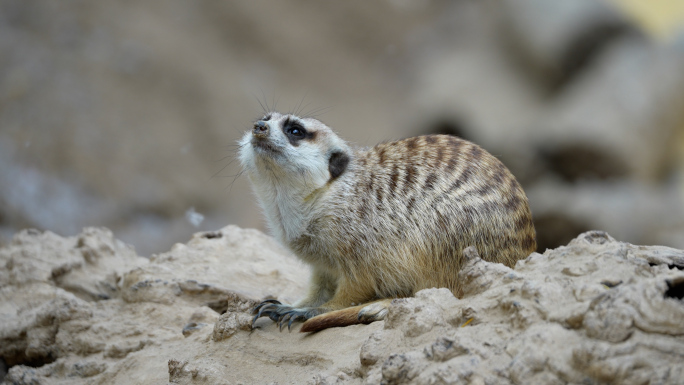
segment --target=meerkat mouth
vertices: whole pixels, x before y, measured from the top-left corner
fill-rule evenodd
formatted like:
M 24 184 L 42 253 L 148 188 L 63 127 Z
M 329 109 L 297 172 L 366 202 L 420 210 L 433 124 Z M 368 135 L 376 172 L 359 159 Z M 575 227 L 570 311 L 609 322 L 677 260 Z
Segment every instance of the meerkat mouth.
M 252 145 L 255 150 L 259 153 L 269 155 L 277 155 L 281 154 L 281 150 L 277 146 L 273 145 L 270 141 L 261 139 L 254 138 L 252 141 Z

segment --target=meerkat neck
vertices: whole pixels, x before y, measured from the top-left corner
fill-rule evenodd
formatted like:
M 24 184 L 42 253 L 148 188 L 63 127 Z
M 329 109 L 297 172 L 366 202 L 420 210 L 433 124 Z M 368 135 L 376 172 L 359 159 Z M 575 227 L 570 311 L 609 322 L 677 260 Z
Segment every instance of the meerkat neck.
M 310 180 L 291 181 L 285 185 L 282 180 L 269 180 L 253 180 L 254 187 L 261 206 L 264 211 L 269 228 L 275 237 L 285 244 L 298 237 L 305 232 L 312 215 L 312 210 L 321 190 L 325 189 L 326 184 Z

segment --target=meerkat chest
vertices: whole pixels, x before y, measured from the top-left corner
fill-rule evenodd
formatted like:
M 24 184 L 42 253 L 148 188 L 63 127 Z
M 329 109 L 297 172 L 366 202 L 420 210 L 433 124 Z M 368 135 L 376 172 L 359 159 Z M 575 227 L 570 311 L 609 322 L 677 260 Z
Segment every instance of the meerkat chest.
M 275 236 L 283 242 L 287 242 L 301 234 L 306 227 L 307 217 L 305 208 L 302 205 L 302 198 L 274 189 L 273 193 L 268 195 L 262 202 L 267 220 Z
M 288 246 L 299 256 L 306 261 L 318 265 L 324 262 L 320 258 L 332 257 L 331 253 L 337 249 L 337 244 L 345 238 L 345 229 L 341 228 L 340 218 L 344 217 L 342 213 L 347 207 L 346 202 L 340 199 L 335 192 L 329 188 L 317 194 L 297 199 L 280 200 L 275 210 L 279 216 L 279 223 L 282 236 L 281 241 Z

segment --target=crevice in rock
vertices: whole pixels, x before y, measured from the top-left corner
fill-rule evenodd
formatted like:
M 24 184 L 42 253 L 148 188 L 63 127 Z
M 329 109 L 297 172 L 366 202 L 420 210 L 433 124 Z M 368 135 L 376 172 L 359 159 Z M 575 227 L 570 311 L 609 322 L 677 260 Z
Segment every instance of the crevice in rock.
M 676 269 L 680 270 L 684 270 L 684 266 L 675 264 L 667 264 L 668 268 L 671 270 Z M 649 262 L 649 266 L 651 266 L 652 267 L 661 265 L 662 264 L 651 262 Z
M 623 281 L 622 280 L 616 281 L 603 280 L 602 282 L 601 280 L 601 284 L 607 286 L 605 287 L 611 288 L 615 287 L 623 283 Z
M 208 307 L 220 315 L 224 314 L 227 310 L 228 306 L 227 300 L 226 299 L 223 299 L 219 300 L 213 301 L 206 303 L 207 308 Z
M 668 286 L 668 290 L 664 294 L 665 298 L 675 298 L 681 300 L 684 298 L 684 279 L 679 279 L 677 280 L 667 280 L 666 282 Z
M 0 358 L 0 382 L 4 381 L 4 379 L 8 372 L 8 367 L 4 359 L 2 358 Z
M 51 353 L 45 356 L 31 357 L 26 356 L 24 353 L 13 356 L 8 356 L 1 358 L 4 362 L 8 372 L 11 367 L 18 365 L 22 365 L 34 368 L 38 368 L 54 362 L 58 359 Z
M 628 167 L 619 156 L 614 155 L 602 148 L 596 148 L 586 144 L 574 143 L 566 144 L 549 148 L 540 149 L 539 152 L 546 165 L 550 172 L 560 177 L 568 182 L 574 182 L 585 179 L 596 179 L 603 180 L 623 178 L 629 173 Z
M 202 237 L 208 239 L 217 239 L 222 237 L 223 236 L 222 232 L 218 231 L 216 232 L 206 232 L 202 234 Z

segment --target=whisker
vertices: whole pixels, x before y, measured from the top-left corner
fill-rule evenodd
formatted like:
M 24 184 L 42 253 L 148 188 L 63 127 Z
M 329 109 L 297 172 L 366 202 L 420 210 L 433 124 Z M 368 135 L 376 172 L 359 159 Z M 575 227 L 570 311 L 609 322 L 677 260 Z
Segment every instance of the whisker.
M 218 163 L 226 160 L 227 159 L 232 157 L 233 158 L 237 159 L 235 153 L 232 153 L 214 161 L 214 163 Z M 235 160 L 231 160 L 231 162 L 233 161 Z
M 221 173 L 238 159 L 236 158 L 234 158 L 230 161 L 219 170 L 210 177 L 210 180 L 215 178 L 219 176 L 220 172 Z M 224 157 L 222 160 L 225 159 Z M 219 162 L 221 161 L 220 159 Z
M 266 108 L 259 98 L 255 95 L 253 95 L 253 96 L 259 104 L 261 107 L 264 113 L 265 114 L 269 113 L 268 112 Z
M 260 86 L 260 89 L 262 96 L 264 100 L 264 104 L 266 107 L 265 113 L 267 113 L 272 110 L 268 104 L 268 100 L 264 90 Z
M 298 116 L 301 111 L 300 109 L 308 93 L 308 89 L 304 94 L 296 108 L 294 114 Z
M 327 106 L 325 107 L 321 107 L 313 110 L 305 114 L 307 117 L 316 118 L 322 114 L 327 112 L 328 110 L 332 109 L 332 106 Z
M 277 110 L 277 107 L 276 107 L 279 100 L 279 97 L 276 98 L 275 91 L 273 93 L 274 98 L 273 107 L 274 110 Z
M 227 187 L 228 193 L 230 193 L 232 189 L 232 187 L 237 179 L 243 174 L 245 170 L 241 170 L 240 172 L 234 175 L 230 176 L 224 176 L 227 177 L 233 177 L 233 179 L 229 185 Z

